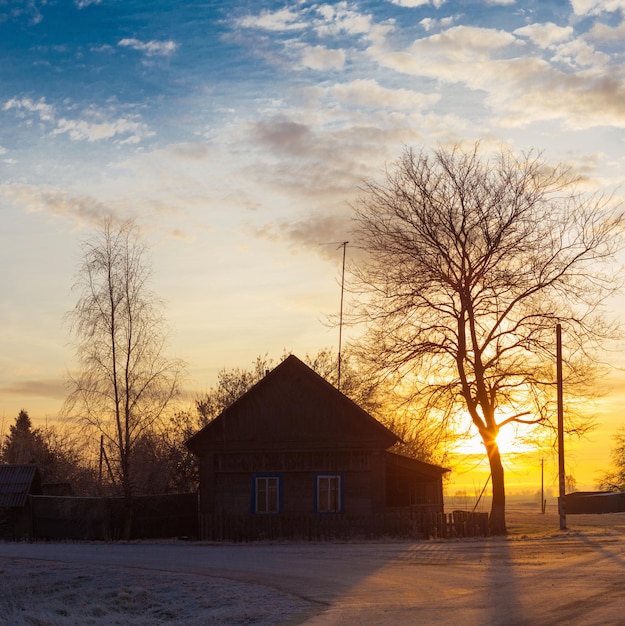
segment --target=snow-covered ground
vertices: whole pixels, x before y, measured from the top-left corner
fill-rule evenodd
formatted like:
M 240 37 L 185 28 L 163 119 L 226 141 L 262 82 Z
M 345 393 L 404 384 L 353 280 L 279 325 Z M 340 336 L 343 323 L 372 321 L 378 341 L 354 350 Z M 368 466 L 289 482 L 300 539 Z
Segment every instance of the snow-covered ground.
M 273 625 L 286 622 L 307 610 L 310 604 L 291 595 L 261 586 L 203 576 L 107 566 L 73 565 L 49 561 L 0 557 L 0 624 L 11 626 L 47 626 L 126 625 L 131 626 L 229 624 Z
M 625 624 L 625 514 L 568 517 L 569 530 L 560 532 L 557 515 L 521 512 L 509 514 L 509 538 L 419 542 L 290 543 L 231 545 L 174 542 L 30 544 L 0 543 L 0 625 L 52 625 L 265 624 L 354 625 L 381 624 L 565 624 Z

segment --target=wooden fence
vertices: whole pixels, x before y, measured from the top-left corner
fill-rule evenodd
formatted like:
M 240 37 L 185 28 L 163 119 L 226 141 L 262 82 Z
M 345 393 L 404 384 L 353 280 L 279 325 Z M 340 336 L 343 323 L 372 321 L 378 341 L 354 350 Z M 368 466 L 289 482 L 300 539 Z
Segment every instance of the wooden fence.
M 97 540 L 115 540 L 121 538 L 124 525 L 124 503 L 122 498 L 94 498 L 43 496 L 31 496 L 33 538 L 60 540 L 68 539 Z M 198 504 L 197 493 L 190 494 L 170 494 L 150 496 L 140 496 L 132 499 L 132 518 L 131 539 L 185 537 L 198 537 Z
M 388 510 L 381 515 L 363 516 L 342 514 L 300 515 L 293 514 L 263 515 L 201 514 L 199 520 L 200 539 L 210 541 L 228 541 L 235 542 L 265 540 L 297 540 L 314 541 L 360 539 L 373 539 L 386 537 L 417 539 L 453 538 L 485 536 L 489 534 L 487 513 L 475 513 L 456 511 L 448 514 L 405 510 Z

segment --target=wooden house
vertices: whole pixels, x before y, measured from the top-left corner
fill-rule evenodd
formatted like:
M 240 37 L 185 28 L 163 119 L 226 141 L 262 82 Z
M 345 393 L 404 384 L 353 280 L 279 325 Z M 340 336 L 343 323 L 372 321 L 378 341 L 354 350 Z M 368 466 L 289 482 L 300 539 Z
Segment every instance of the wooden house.
M 42 494 L 41 478 L 37 466 L 33 464 L 1 464 L 0 469 L 0 539 L 11 540 L 30 539 L 33 535 L 30 495 L 38 495 Z
M 442 477 L 447 469 L 388 452 L 399 438 L 292 354 L 187 442 L 188 448 L 200 458 L 200 517 L 214 515 L 265 516 L 355 516 L 364 519 L 382 514 L 388 509 L 417 507 L 430 512 L 443 512 Z

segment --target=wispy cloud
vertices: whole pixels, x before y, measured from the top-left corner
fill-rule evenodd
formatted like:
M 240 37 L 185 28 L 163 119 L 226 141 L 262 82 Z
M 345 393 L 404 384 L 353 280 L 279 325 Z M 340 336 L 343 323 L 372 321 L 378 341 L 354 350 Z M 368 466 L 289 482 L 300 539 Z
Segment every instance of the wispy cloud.
M 391 0 L 391 3 L 398 6 L 410 8 L 415 8 L 426 5 L 430 5 L 439 8 L 445 4 L 446 0 Z
M 16 110 L 18 115 L 18 116 L 24 118 L 28 114 L 36 114 L 41 121 L 48 122 L 52 121 L 54 118 L 54 108 L 45 102 L 45 98 L 42 98 L 37 101 L 25 97 L 23 98 L 13 98 L 7 101 L 3 106 L 3 111 Z
M 254 15 L 248 15 L 235 20 L 235 25 L 241 28 L 257 29 L 271 31 L 286 31 L 299 30 L 307 27 L 307 23 L 301 19 L 301 14 L 287 8 L 276 11 L 263 10 L 260 14 Z
M 571 0 L 571 4 L 576 15 L 598 15 L 604 13 L 625 12 L 625 0 Z
M 121 144 L 137 144 L 143 139 L 153 136 L 154 132 L 150 131 L 146 124 L 134 118 L 123 117 L 108 121 L 98 121 L 91 119 L 70 119 L 62 118 L 58 120 L 54 134 L 62 134 L 67 133 L 72 140 L 78 141 L 82 140 L 92 142 L 108 139 L 119 138 Z
M 153 40 L 144 42 L 134 38 L 125 38 L 118 41 L 118 46 L 130 48 L 143 53 L 149 57 L 158 56 L 167 57 L 173 55 L 179 47 L 179 44 L 171 40 L 163 41 L 157 41 Z
M 407 109 L 412 111 L 416 111 L 432 105 L 440 100 L 440 94 L 425 94 L 402 88 L 396 89 L 391 89 L 380 86 L 374 79 L 358 79 L 347 83 L 338 83 L 326 89 L 326 93 L 335 98 L 342 103 L 350 106 L 367 107 L 378 109 L 385 107 L 395 110 Z
M 112 111 L 91 106 L 82 110 L 79 116 L 62 115 L 43 98 L 36 100 L 29 98 L 12 98 L 3 104 L 3 111 L 9 111 L 14 110 L 19 118 L 23 119 L 30 124 L 33 117 L 49 126 L 52 134 L 57 135 L 67 134 L 73 141 L 87 141 L 92 142 L 109 139 L 114 139 L 121 143 L 135 144 L 156 134 L 135 114 L 118 117 Z M 75 114 L 74 106 L 65 103 L 68 110 Z
M 21 380 L 0 388 L 0 395 L 15 395 L 25 397 L 42 397 L 56 399 L 61 399 L 66 397 L 68 392 L 67 386 L 65 381 L 61 379 L 45 379 L 41 380 Z
M 13 183 L 0 186 L 0 192 L 5 198 L 29 213 L 47 212 L 53 215 L 74 218 L 81 222 L 96 224 L 104 217 L 115 213 L 112 209 L 100 201 L 86 195 L 77 196 L 61 190 L 38 187 L 38 186 Z

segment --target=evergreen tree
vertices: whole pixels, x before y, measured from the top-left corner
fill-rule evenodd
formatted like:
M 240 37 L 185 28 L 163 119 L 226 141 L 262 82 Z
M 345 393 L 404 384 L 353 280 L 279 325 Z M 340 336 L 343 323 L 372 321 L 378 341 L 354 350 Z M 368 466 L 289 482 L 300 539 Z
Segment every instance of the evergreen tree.
M 0 460 L 4 463 L 14 464 L 35 463 L 42 465 L 46 465 L 50 463 L 51 459 L 51 455 L 40 430 L 32 428 L 32 423 L 27 411 L 23 409 L 19 412 L 14 425 L 10 426 L 9 433 L 6 437 L 2 445 L 0 453 Z

